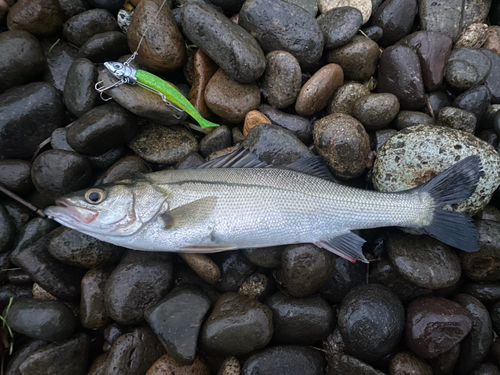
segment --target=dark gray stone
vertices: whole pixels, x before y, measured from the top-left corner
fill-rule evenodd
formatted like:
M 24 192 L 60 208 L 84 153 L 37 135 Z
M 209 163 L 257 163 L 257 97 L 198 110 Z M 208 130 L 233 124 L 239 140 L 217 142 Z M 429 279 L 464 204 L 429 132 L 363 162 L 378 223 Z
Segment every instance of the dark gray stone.
M 90 8 L 89 4 L 84 0 L 57 0 L 60 6 L 63 14 L 63 17 L 65 21 L 76 15 L 85 11 Z
M 286 246 L 278 246 L 274 247 L 256 248 L 243 249 L 242 252 L 252 263 L 260 267 L 269 268 L 278 268 L 281 264 L 282 253 L 285 247 Z
M 189 365 L 193 363 L 195 358 L 199 331 L 203 320 L 211 305 L 210 299 L 200 288 L 195 285 L 184 285 L 175 288 L 161 301 L 157 304 L 148 308 L 144 311 L 144 315 L 149 324 L 169 354 L 176 360 L 184 364 Z
M 91 7 L 96 8 L 100 8 L 105 9 L 114 14 L 123 6 L 124 2 L 124 0 L 86 0 L 86 1 Z M 167 2 L 167 7 L 170 3 L 169 7 L 171 7 L 171 2 Z
M 258 110 L 268 117 L 274 125 L 278 125 L 288 130 L 294 134 L 305 144 L 309 144 L 312 139 L 312 134 L 313 126 L 311 122 L 304 117 L 297 115 L 289 114 L 278 110 L 270 105 L 263 104 L 259 106 Z
M 234 23 L 210 6 L 202 3 L 190 1 L 182 7 L 182 20 L 183 30 L 186 36 L 201 49 L 234 80 L 240 83 L 249 83 L 255 81 L 263 74 L 265 67 L 265 57 L 261 48 L 254 38 L 243 28 Z
M 378 26 L 383 30 L 383 36 L 378 43 L 383 47 L 387 47 L 394 44 L 405 36 L 410 33 L 417 13 L 418 7 L 416 0 L 385 0 L 376 11 L 372 13 L 371 21 L 373 25 Z
M 382 375 L 386 373 L 384 373 L 373 368 L 373 367 L 354 357 L 346 354 L 338 353 L 340 354 L 335 354 L 329 358 L 328 365 L 326 372 L 327 375 L 335 375 L 339 374 L 346 375 Z
M 329 303 L 340 303 L 349 291 L 349 290 L 358 285 L 366 284 L 367 280 L 367 264 L 360 262 L 353 263 L 343 258 L 340 257 L 336 259 L 335 266 L 335 270 L 332 278 L 318 291 Z
M 73 312 L 62 302 L 55 300 L 47 300 L 31 298 L 26 298 L 14 302 L 10 307 L 7 314 L 3 313 L 6 317 L 7 323 L 14 331 L 35 339 L 50 341 L 60 341 L 69 338 L 74 331 L 76 326 L 76 321 Z
M 19 285 L 11 284 L 5 284 L 0 287 L 0 303 L 2 306 L 6 306 L 9 304 L 11 297 L 15 301 L 26 298 L 33 297 L 32 290 L 32 284 Z
M 489 49 L 484 48 L 480 50 L 484 54 L 490 59 L 491 63 L 491 68 L 490 72 L 486 78 L 484 85 L 489 89 L 491 96 L 491 102 L 495 104 L 500 104 L 500 56 Z
M 210 134 L 205 135 L 205 136 L 200 142 L 199 149 L 199 153 L 204 157 L 206 157 L 212 153 L 223 149 L 232 146 L 232 134 L 230 129 L 226 125 L 221 125 L 213 130 Z
M 63 35 L 69 42 L 77 47 L 81 47 L 85 42 L 96 34 L 112 31 L 117 31 L 119 30 L 116 18 L 108 11 L 104 9 L 91 9 L 78 14 L 67 20 L 63 26 Z
M 80 314 L 80 321 L 83 327 L 89 329 L 97 329 L 102 328 L 108 324 L 111 320 L 106 310 L 104 298 L 104 294 L 105 284 L 111 272 L 110 269 L 95 268 L 88 271 L 82 279 L 81 285 Z
M 47 38 L 42 41 L 42 45 L 47 59 L 47 68 L 44 72 L 43 76 L 43 80 L 49 83 L 56 88 L 59 92 L 63 92 L 68 72 L 71 65 L 78 56 L 78 49 L 72 46 L 68 43 L 55 37 Z
M 64 101 L 69 111 L 77 117 L 81 116 L 93 108 L 98 104 L 99 94 L 95 88 L 97 77 L 97 70 L 93 63 L 89 60 L 84 58 L 79 58 L 74 61 L 68 70 L 64 88 Z
M 86 156 L 86 157 L 90 164 L 93 170 L 102 170 L 106 169 L 110 167 L 121 158 L 124 152 L 124 146 L 119 146 L 112 149 L 100 155 L 94 156 Z
M 128 47 L 126 35 L 118 31 L 107 31 L 109 32 L 100 33 L 93 36 L 84 43 L 80 48 L 78 56 L 81 58 L 86 58 L 95 63 L 102 63 L 108 61 L 115 61 L 121 56 L 130 53 L 129 47 Z
M 17 234 L 17 232 L 12 219 L 4 207 L 0 204 L 0 253 L 10 250 L 13 244 Z
M 389 93 L 381 93 L 379 94 L 370 94 L 363 97 L 356 101 L 353 110 L 353 116 L 364 125 L 367 130 L 378 130 L 386 126 L 397 116 L 400 107 L 398 98 L 394 95 Z
M 491 69 L 491 60 L 478 49 L 466 47 L 462 47 L 453 50 L 448 59 L 445 68 L 445 80 L 455 89 L 463 91 L 468 89 L 476 85 L 482 84 L 486 80 Z
M 31 157 L 40 143 L 50 136 L 53 130 L 61 126 L 64 114 L 64 106 L 57 90 L 49 84 L 40 82 L 35 82 L 22 86 L 18 86 L 0 95 L 0 158 L 17 158 L 21 159 Z
M 401 130 L 408 127 L 422 124 L 427 125 L 435 125 L 436 121 L 432 117 L 425 113 L 416 111 L 410 111 L 404 110 L 399 112 L 395 120 L 395 125 L 398 130 Z
M 494 282 L 477 282 L 475 283 L 467 283 L 464 288 L 465 293 L 471 295 L 479 300 L 484 303 L 494 302 L 500 300 L 500 283 Z
M 483 85 L 479 85 L 481 86 L 476 86 L 464 92 L 458 96 L 456 98 L 453 102 L 453 106 L 464 110 L 474 114 L 476 118 L 478 123 L 482 122 L 488 108 L 490 104 L 491 96 L 489 89 Z
M 221 278 L 214 286 L 219 290 L 223 292 L 236 292 L 245 279 L 253 273 L 256 268 L 256 266 L 251 262 L 239 251 L 231 251 L 227 252 L 222 252 L 217 254 L 213 254 L 211 257 L 221 270 Z
M 19 251 L 31 245 L 43 236 L 49 233 L 59 226 L 59 224 L 53 220 L 48 219 L 39 217 L 36 217 L 28 222 L 23 228 L 17 237 L 14 247 L 11 253 L 11 258 L 15 258 Z
M 463 0 L 422 0 L 420 3 L 419 13 L 420 19 L 420 28 L 423 30 L 438 32 L 447 35 L 455 41 L 459 38 L 462 28 Z
M 474 134 L 478 122 L 476 116 L 472 113 L 462 109 L 453 107 L 444 107 L 439 111 L 437 125 L 450 127 L 451 128 L 468 132 Z
M 205 160 L 201 155 L 196 152 L 191 152 L 180 159 L 177 163 L 174 168 L 178 170 L 188 169 L 192 169 L 197 167 L 200 165 L 205 163 Z
M 241 9 L 239 15 L 239 24 L 252 35 L 253 35 L 262 47 L 265 53 L 276 50 L 281 50 L 289 52 L 296 57 L 301 65 L 312 65 L 319 61 L 322 54 L 324 45 L 323 34 L 316 19 L 304 9 L 295 5 L 283 1 L 277 2 L 270 0 L 247 0 Z
M 356 8 L 348 6 L 343 7 L 336 7 L 320 15 L 317 19 L 317 21 L 323 33 L 324 41 L 326 49 L 332 49 L 337 48 L 349 42 L 358 31 L 362 24 L 363 18 L 362 13 Z

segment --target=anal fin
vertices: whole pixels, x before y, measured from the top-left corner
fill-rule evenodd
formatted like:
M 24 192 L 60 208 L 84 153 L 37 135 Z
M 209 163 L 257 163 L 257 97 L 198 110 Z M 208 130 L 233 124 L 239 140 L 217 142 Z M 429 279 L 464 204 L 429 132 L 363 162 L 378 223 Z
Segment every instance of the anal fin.
M 191 227 L 204 221 L 211 215 L 215 207 L 217 201 L 216 197 L 208 196 L 170 210 L 160 215 L 160 217 L 163 221 L 165 229 L 182 228 Z
M 362 238 L 352 232 L 348 232 L 339 236 L 334 237 L 327 240 L 322 240 L 315 242 L 316 246 L 323 248 L 348 260 L 354 263 L 358 260 L 363 262 L 368 263 L 368 261 L 365 257 L 362 251 L 362 246 L 366 241 Z

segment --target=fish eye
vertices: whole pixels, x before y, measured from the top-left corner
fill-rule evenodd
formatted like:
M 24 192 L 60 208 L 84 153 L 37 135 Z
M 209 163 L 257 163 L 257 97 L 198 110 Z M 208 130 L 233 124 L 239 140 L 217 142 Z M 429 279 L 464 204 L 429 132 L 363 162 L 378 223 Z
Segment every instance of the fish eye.
M 98 188 L 93 188 L 88 190 L 85 194 L 85 199 L 86 199 L 88 203 L 95 204 L 101 203 L 106 197 L 106 193 L 105 190 Z

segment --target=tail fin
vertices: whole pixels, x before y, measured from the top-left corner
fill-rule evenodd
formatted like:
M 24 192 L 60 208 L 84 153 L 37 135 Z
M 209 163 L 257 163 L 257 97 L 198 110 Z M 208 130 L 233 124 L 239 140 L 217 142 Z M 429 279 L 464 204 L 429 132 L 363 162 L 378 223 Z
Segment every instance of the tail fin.
M 458 203 L 470 197 L 477 187 L 479 180 L 483 173 L 480 158 L 475 155 L 466 158 L 458 162 L 424 185 L 418 188 L 418 192 L 427 192 L 434 200 L 435 207 L 433 221 L 427 226 L 418 229 L 427 234 L 453 247 L 469 252 L 477 251 L 479 249 L 478 236 L 478 232 L 472 220 L 468 215 L 458 212 L 450 211 L 441 209 L 442 205 Z

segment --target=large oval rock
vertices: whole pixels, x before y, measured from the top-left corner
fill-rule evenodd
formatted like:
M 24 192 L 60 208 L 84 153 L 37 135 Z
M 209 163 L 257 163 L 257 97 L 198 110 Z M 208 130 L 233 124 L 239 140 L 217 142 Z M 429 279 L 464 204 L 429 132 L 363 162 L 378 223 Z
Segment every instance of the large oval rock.
M 57 0 L 20 0 L 13 5 L 9 11 L 7 19 L 7 25 L 10 30 L 23 30 L 28 32 L 38 38 L 43 38 L 55 34 L 61 29 L 63 22 L 63 13 Z
M 344 258 L 338 257 L 335 263 L 335 270 L 333 276 L 318 292 L 330 303 L 340 303 L 349 291 L 351 289 L 355 286 L 367 283 L 366 277 L 367 273 L 367 265 L 362 262 L 353 263 Z
M 104 296 L 105 283 L 111 272 L 109 269 L 96 268 L 88 271 L 82 279 L 81 285 L 80 314 L 80 320 L 83 327 L 89 329 L 95 329 L 102 328 L 110 322 L 110 318 L 106 310 Z
M 313 126 L 311 122 L 306 118 L 301 116 L 289 114 L 278 110 L 274 107 L 266 104 L 261 104 L 258 109 L 262 113 L 270 120 L 272 124 L 278 125 L 288 130 L 297 136 L 300 140 L 306 144 L 310 143 L 312 139 L 312 130 Z
M 265 69 L 265 56 L 261 48 L 255 39 L 243 28 L 234 23 L 210 6 L 199 2 L 188 2 L 182 6 L 182 17 L 183 31 L 190 40 L 198 46 L 234 80 L 240 83 L 249 83 L 254 81 L 262 75 Z
M 445 78 L 452 88 L 463 91 L 468 89 L 485 81 L 491 69 L 491 60 L 478 49 L 466 47 L 453 49 L 446 63 L 445 70 Z
M 470 155 L 478 155 L 481 159 L 482 166 L 484 173 L 480 179 L 475 192 L 466 200 L 453 207 L 453 209 L 471 215 L 475 214 L 487 205 L 493 193 L 500 183 L 500 157 L 493 147 L 469 133 L 445 127 L 439 127 L 420 125 L 404 129 L 389 139 L 379 151 L 373 170 L 373 182 L 376 189 L 380 191 L 399 191 L 413 188 L 426 182 L 458 161 Z
M 403 306 L 399 298 L 389 289 L 383 286 L 374 284 L 355 286 L 346 296 L 342 302 L 338 314 L 338 324 L 348 352 L 362 360 L 369 362 L 377 360 L 389 353 L 398 343 L 403 333 L 405 319 Z
M 132 324 L 144 321 L 143 313 L 145 309 L 161 300 L 168 292 L 172 286 L 173 278 L 173 267 L 172 262 L 168 261 L 170 254 L 129 251 L 119 264 L 113 271 L 106 282 L 105 293 L 105 298 L 106 308 L 112 319 L 121 324 Z
M 118 31 L 111 31 L 97 34 L 90 38 L 80 49 L 78 55 L 81 58 L 86 58 L 96 63 L 102 63 L 108 61 L 113 61 L 130 52 L 127 43 L 126 35 Z
M 202 349 L 208 352 L 227 356 L 232 355 L 240 355 L 248 353 L 261 348 L 267 345 L 271 339 L 273 333 L 272 314 L 270 309 L 266 305 L 236 293 L 229 292 L 222 295 L 214 306 L 211 313 L 202 326 L 200 335 L 200 342 Z
M 66 106 L 71 113 L 78 117 L 81 116 L 91 109 L 96 106 L 98 102 L 99 94 L 95 88 L 97 76 L 97 70 L 94 64 L 89 59 L 81 58 L 74 61 L 71 65 L 68 71 L 64 87 L 64 101 Z
M 69 42 L 77 47 L 81 47 L 88 39 L 97 34 L 109 31 L 118 31 L 117 19 L 108 11 L 104 9 L 91 9 L 75 15 L 66 21 L 63 27 L 63 35 Z
M 301 7 L 282 1 L 277 2 L 270 0 L 248 0 L 244 4 L 240 11 L 238 23 L 246 30 L 255 37 L 266 53 L 275 50 L 281 50 L 289 52 L 296 57 L 301 65 L 314 64 L 321 58 L 324 44 L 322 32 L 315 18 Z
M 41 82 L 36 82 L 16 87 L 0 95 L 0 158 L 28 158 L 32 156 L 39 144 L 51 135 L 52 131 L 61 126 L 64 114 L 64 106 L 57 90 L 49 84 Z
M 168 6 L 163 6 L 163 0 L 143 0 L 136 7 L 129 26 L 127 34 L 128 45 L 131 51 L 136 51 L 140 41 L 142 41 L 138 51 L 137 60 L 138 62 L 147 66 L 150 70 L 160 73 L 173 71 L 181 67 L 184 62 L 186 55 L 183 37 L 178 28 L 171 10 Z
M 42 44 L 47 60 L 47 68 L 44 72 L 43 76 L 43 80 L 54 86 L 59 92 L 63 92 L 68 72 L 71 65 L 78 56 L 78 49 L 63 40 L 59 40 L 52 37 L 43 40 Z
M 386 0 L 377 9 L 374 13 L 371 18 L 373 25 L 380 27 L 383 32 L 383 36 L 378 43 L 383 47 L 387 47 L 397 42 L 409 33 L 413 25 L 418 8 L 417 1 L 415 0 Z
M 0 94 L 12 87 L 25 84 L 40 76 L 46 65 L 46 59 L 41 47 L 40 42 L 32 35 L 26 31 L 18 30 L 13 30 L 0 33 Z
M 6 315 L 7 324 L 15 331 L 32 338 L 50 341 L 58 341 L 67 339 L 72 334 L 75 329 L 76 325 L 75 317 L 72 311 L 62 302 L 55 300 L 47 300 L 31 298 L 26 298 L 14 302 L 11 306 Z
M 351 179 L 360 176 L 364 171 L 366 167 L 367 158 L 370 151 L 369 137 L 362 124 L 352 117 L 348 115 L 340 113 L 335 113 L 324 117 L 320 120 L 314 123 L 314 128 L 313 133 L 314 143 L 319 154 L 325 158 L 328 165 L 336 176 L 345 179 Z
M 354 106 L 352 115 L 365 126 L 366 129 L 371 130 L 378 130 L 388 125 L 398 114 L 400 107 L 398 98 L 394 95 L 389 93 L 382 93 L 378 94 L 373 94 L 367 95 L 357 100 Z
M 78 152 L 89 155 L 100 155 L 131 140 L 135 134 L 137 129 L 137 122 L 134 116 L 115 103 L 108 103 L 90 110 L 73 123 L 67 132 L 66 139 L 69 145 Z
M 17 194 L 24 194 L 30 192 L 33 188 L 33 184 L 31 178 L 31 163 L 25 160 L 13 159 L 7 159 L 3 160 L 0 160 L 0 184 Z
M 462 0 L 442 0 L 438 1 L 430 0 L 422 0 L 420 3 L 420 8 L 419 12 L 420 18 L 420 26 L 422 30 L 434 31 L 448 36 L 455 41 L 457 40 L 461 32 L 464 4 Z
M 340 7 L 334 8 L 320 15 L 317 19 L 319 25 L 322 30 L 325 42 L 325 49 L 332 49 L 337 48 L 349 42 L 354 36 L 362 25 L 363 17 L 359 9 L 349 6 Z

